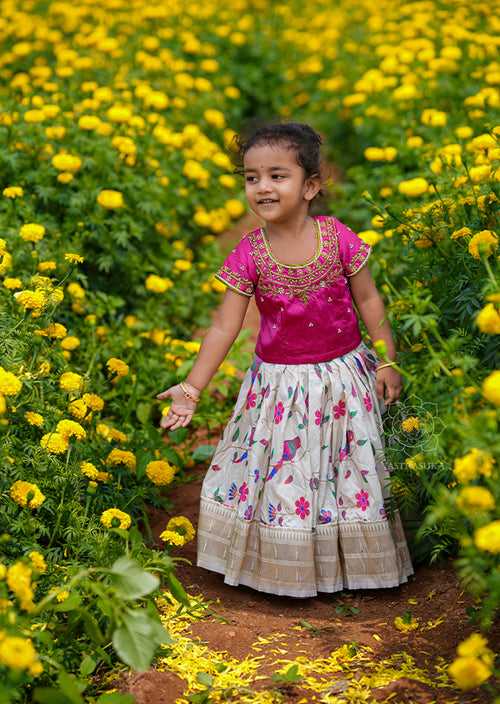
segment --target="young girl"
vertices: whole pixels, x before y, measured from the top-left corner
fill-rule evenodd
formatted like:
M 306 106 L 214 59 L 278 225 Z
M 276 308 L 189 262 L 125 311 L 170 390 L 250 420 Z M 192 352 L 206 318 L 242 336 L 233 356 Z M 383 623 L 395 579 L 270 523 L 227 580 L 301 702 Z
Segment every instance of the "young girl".
M 200 395 L 227 354 L 241 328 L 250 297 L 254 296 L 262 318 L 254 358 L 243 380 L 232 416 L 223 433 L 202 484 L 197 542 L 197 565 L 223 574 L 225 584 L 242 584 L 264 592 L 303 598 L 346 589 L 392 587 L 408 581 L 413 569 L 398 510 L 389 515 L 383 502 L 389 498 L 389 469 L 384 459 L 381 413 L 400 396 L 401 379 L 390 363 L 380 364 L 376 353 L 362 341 L 354 303 L 372 339 L 385 340 L 390 360 L 396 360 L 395 347 L 382 301 L 366 264 L 372 248 L 334 216 L 308 214 L 311 203 L 320 190 L 320 137 L 308 124 L 278 123 L 259 128 L 244 142 L 237 140 L 248 202 L 265 225 L 244 235 L 215 275 L 228 286 L 213 323 L 205 336 L 196 361 L 186 380 L 157 395 L 159 399 L 172 398 L 171 408 L 160 424 L 171 430 L 189 425 Z

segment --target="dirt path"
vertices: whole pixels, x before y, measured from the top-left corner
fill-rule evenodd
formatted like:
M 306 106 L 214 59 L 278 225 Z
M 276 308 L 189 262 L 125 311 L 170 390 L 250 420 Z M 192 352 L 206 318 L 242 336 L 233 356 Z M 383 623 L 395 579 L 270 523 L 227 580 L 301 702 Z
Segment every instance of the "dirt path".
M 303 599 L 280 597 L 259 592 L 244 586 L 233 587 L 225 584 L 223 575 L 196 567 L 196 538 L 184 547 L 173 549 L 171 554 L 191 561 L 178 563 L 177 575 L 198 607 L 193 617 L 181 622 L 174 614 L 177 604 L 165 603 L 165 625 L 179 635 L 179 645 L 165 651 L 155 670 L 129 678 L 127 690 L 135 695 L 138 704 L 188 704 L 187 695 L 204 688 L 194 680 L 197 671 L 211 673 L 214 690 L 211 698 L 198 701 L 267 702 L 382 702 L 482 704 L 491 700 L 485 693 L 463 693 L 452 687 L 446 676 L 446 664 L 454 660 L 457 644 L 474 630 L 467 622 L 466 608 L 473 603 L 460 587 L 451 560 L 434 567 L 420 566 L 406 584 L 390 589 L 349 591 Z M 150 514 L 156 539 L 170 517 L 181 514 L 188 517 L 197 529 L 201 483 L 208 468 L 206 464 L 192 467 L 192 483 L 175 487 L 168 493 L 175 506 L 170 514 L 152 510 Z M 248 215 L 220 238 L 223 252 L 228 252 L 245 232 L 261 224 L 253 215 Z M 279 686 L 271 677 L 279 668 L 287 669 L 292 662 L 300 664 L 301 682 Z M 395 626 L 392 619 L 408 610 L 420 621 L 418 629 L 402 634 Z M 252 331 L 254 342 L 258 329 L 258 312 L 252 298 L 244 325 Z M 228 686 L 246 686 L 251 695 L 242 690 L 228 695 Z M 347 656 L 345 644 L 355 644 Z M 214 694 L 225 690 L 227 698 Z M 216 445 L 218 436 L 207 441 Z

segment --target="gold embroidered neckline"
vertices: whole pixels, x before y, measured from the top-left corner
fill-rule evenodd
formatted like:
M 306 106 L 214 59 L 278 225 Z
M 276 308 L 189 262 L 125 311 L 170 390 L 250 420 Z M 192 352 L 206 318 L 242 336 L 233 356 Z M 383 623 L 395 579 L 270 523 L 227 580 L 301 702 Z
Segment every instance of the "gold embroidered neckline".
M 321 253 L 323 244 L 321 226 L 317 217 L 313 215 L 313 222 L 315 227 L 316 241 L 316 250 L 313 256 L 306 262 L 298 264 L 287 264 L 282 262 L 275 258 L 273 254 L 265 232 L 265 228 L 260 227 L 261 234 L 267 253 L 274 263 L 282 267 L 294 269 L 295 268 L 302 268 L 315 262 L 319 257 Z

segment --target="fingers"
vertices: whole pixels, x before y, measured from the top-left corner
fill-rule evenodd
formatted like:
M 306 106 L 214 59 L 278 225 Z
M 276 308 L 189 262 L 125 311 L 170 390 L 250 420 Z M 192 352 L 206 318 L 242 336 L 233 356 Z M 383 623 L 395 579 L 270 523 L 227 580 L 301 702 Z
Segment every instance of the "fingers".
M 166 390 L 156 395 L 156 398 L 160 400 L 162 400 L 169 397 L 170 395 L 170 391 L 168 390 Z
M 376 389 L 377 397 L 382 400 L 384 397 L 385 390 L 384 387 L 384 383 L 383 379 L 378 378 L 376 381 L 376 385 L 375 383 Z
M 179 414 L 175 412 L 170 409 L 167 415 L 162 417 L 160 421 L 160 425 L 162 428 L 169 429 L 172 431 L 180 427 L 186 427 L 192 419 L 193 413 L 189 412 L 185 414 Z
M 387 386 L 387 398 L 385 399 L 384 400 L 387 405 L 391 404 L 398 400 L 399 396 L 400 396 L 401 388 L 400 386 Z

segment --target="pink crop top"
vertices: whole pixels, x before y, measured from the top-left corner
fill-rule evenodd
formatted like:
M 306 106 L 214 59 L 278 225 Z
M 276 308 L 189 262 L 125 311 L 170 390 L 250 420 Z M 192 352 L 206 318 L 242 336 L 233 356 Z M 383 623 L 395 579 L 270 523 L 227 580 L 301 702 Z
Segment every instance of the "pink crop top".
M 317 247 L 314 257 L 302 265 L 285 265 L 275 259 L 261 227 L 242 236 L 240 242 L 228 255 L 215 275 L 217 279 L 241 294 L 255 297 L 260 314 L 260 328 L 255 350 L 256 355 L 266 362 L 282 364 L 297 364 L 327 361 L 347 353 L 359 345 L 362 339 L 349 285 L 348 278 L 358 272 L 366 262 L 371 252 L 371 247 L 334 216 L 313 215 L 316 225 Z

